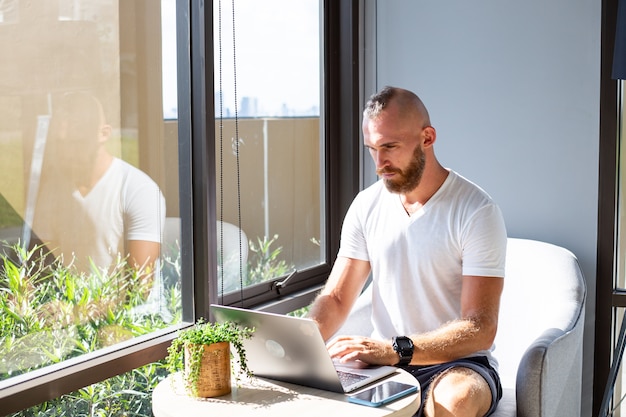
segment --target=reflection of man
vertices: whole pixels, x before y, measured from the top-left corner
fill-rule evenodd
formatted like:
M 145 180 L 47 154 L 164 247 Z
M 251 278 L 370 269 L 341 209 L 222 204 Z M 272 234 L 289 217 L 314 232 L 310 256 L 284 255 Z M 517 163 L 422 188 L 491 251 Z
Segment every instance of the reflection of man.
M 150 266 L 159 257 L 161 236 L 165 217 L 165 202 L 157 184 L 146 174 L 122 160 L 111 155 L 105 146 L 111 134 L 111 128 L 106 122 L 101 104 L 94 96 L 83 93 L 71 93 L 63 96 L 53 104 L 53 113 L 50 126 L 40 194 L 33 231 L 56 255 L 62 255 L 66 264 L 72 262 L 81 271 L 90 271 L 92 262 L 97 268 L 106 268 L 121 259 L 128 257 L 129 265 L 139 267 Z

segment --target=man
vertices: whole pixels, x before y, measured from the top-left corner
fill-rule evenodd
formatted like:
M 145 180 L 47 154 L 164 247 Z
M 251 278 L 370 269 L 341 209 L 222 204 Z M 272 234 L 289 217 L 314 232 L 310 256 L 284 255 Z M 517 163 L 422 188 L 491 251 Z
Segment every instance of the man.
M 171 313 L 166 309 L 159 269 L 161 238 L 165 221 L 165 200 L 157 184 L 145 173 L 111 154 L 107 148 L 112 129 L 106 120 L 102 105 L 96 97 L 88 93 L 76 92 L 65 94 L 54 100 L 39 194 L 33 227 L 33 231 L 40 242 L 46 245 L 53 255 L 80 273 L 86 273 L 93 281 L 120 274 L 113 270 L 124 262 L 138 274 L 135 280 L 122 283 L 116 296 L 108 298 L 104 304 L 89 307 L 99 315 L 125 302 L 132 284 L 146 302 L 135 308 L 135 312 L 160 313 L 166 321 L 171 319 Z M 54 319 L 59 308 L 52 306 L 50 316 Z M 93 282 L 97 285 L 111 285 L 111 283 Z M 125 273 L 122 277 L 131 277 L 131 273 Z M 109 275 L 100 271 L 114 271 Z
M 120 258 L 127 259 L 130 266 L 141 267 L 150 266 L 159 258 L 161 236 L 165 219 L 165 201 L 157 184 L 145 173 L 109 153 L 107 147 L 112 128 L 106 121 L 102 105 L 94 96 L 86 93 L 71 93 L 61 96 L 55 104 L 49 132 L 44 169 L 34 232 L 57 256 L 62 254 L 66 263 L 72 262 L 80 271 L 90 271 L 92 263 L 99 268 L 108 268 Z
M 491 351 L 497 327 L 500 297 L 503 285 L 506 245 L 506 230 L 500 210 L 483 190 L 439 163 L 434 152 L 436 134 L 423 103 L 414 93 L 400 88 L 387 87 L 371 97 L 365 108 L 362 127 L 365 145 L 374 160 L 378 174 L 382 179 L 359 194 L 352 203 L 344 222 L 339 253 L 326 285 L 314 303 L 309 314 L 318 324 L 324 338 L 328 340 L 341 326 L 371 273 L 373 290 L 372 301 L 373 334 L 369 337 L 347 335 L 337 337 L 327 345 L 331 356 L 342 361 L 358 360 L 372 364 L 401 366 L 420 380 L 424 397 L 418 415 L 435 416 L 484 416 L 492 413 L 501 397 L 501 388 Z

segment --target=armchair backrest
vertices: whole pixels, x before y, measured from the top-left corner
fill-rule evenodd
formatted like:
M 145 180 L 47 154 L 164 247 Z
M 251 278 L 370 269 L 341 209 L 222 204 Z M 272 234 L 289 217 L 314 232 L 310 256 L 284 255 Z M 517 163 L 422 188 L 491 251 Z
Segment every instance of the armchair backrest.
M 516 386 L 518 415 L 540 416 L 557 415 L 575 416 L 580 414 L 580 397 L 582 374 L 582 349 L 586 288 L 584 278 L 576 258 L 570 251 L 558 246 L 533 240 L 509 238 L 508 243 L 504 291 L 502 296 L 495 355 L 499 362 L 499 370 L 504 386 Z

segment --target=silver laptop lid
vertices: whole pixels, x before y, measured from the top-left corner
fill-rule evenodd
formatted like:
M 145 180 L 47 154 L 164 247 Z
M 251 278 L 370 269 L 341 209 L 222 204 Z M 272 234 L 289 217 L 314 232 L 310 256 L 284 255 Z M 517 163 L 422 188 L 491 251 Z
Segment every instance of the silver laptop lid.
M 249 327 L 253 327 L 255 331 L 251 339 L 244 341 L 249 368 L 257 376 L 341 393 L 353 390 L 396 371 L 394 367 L 377 367 L 357 370 L 357 372 L 370 378 L 350 387 L 342 387 L 337 371 L 329 355 L 324 341 L 315 322 L 310 319 L 216 305 L 211 305 L 211 310 L 218 322 L 231 321 Z M 376 372 L 372 379 L 371 370 Z
M 335 392 L 344 392 L 331 359 L 327 352 L 325 344 L 315 322 L 309 319 L 223 306 L 212 305 L 211 310 L 218 322 L 231 321 L 249 327 L 253 327 L 255 331 L 251 339 L 244 341 L 249 368 L 257 376 L 270 378 L 286 382 L 309 386 Z

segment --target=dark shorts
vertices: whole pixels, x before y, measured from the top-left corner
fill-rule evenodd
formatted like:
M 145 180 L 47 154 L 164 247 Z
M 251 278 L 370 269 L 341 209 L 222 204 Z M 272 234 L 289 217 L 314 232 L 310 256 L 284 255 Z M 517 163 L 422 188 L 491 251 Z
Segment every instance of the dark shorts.
M 481 356 L 466 358 L 442 364 L 427 366 L 406 366 L 401 368 L 413 375 L 420 382 L 422 401 L 416 416 L 422 417 L 423 413 L 423 408 L 425 401 L 426 394 L 428 391 L 430 384 L 437 375 L 453 367 L 465 367 L 473 370 L 480 374 L 487 382 L 491 390 L 492 398 L 491 407 L 485 416 L 491 415 L 495 410 L 498 403 L 502 396 L 502 389 L 500 379 L 498 373 L 490 365 L 486 357 Z

